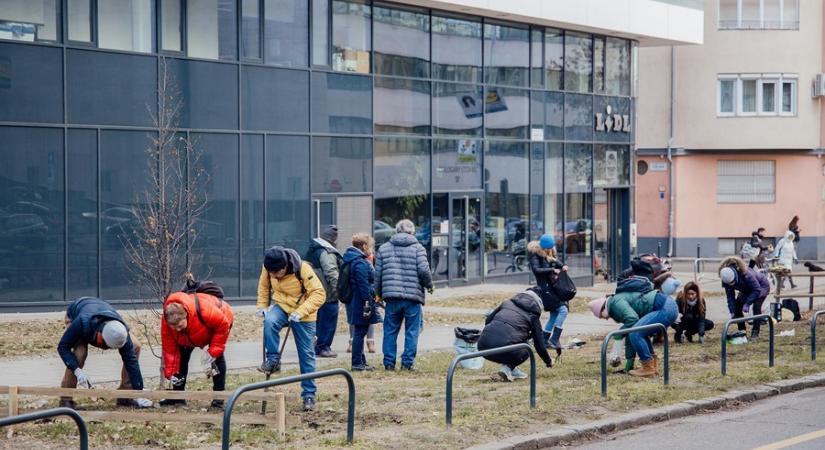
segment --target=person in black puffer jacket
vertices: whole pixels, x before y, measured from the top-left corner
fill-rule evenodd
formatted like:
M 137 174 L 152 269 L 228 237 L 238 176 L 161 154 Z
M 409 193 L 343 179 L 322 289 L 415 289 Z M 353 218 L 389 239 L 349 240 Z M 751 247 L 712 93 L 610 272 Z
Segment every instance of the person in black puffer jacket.
M 542 290 L 537 286 L 517 294 L 502 303 L 487 316 L 478 344 L 478 349 L 483 350 L 521 343 L 527 343 L 532 337 L 536 351 L 547 367 L 552 367 L 552 360 L 544 345 L 540 317 L 543 309 Z M 516 351 L 486 356 L 485 359 L 502 364 L 499 374 L 503 381 L 526 378 L 526 374 L 516 367 L 530 358 L 527 350 Z
M 543 234 L 538 241 L 531 241 L 527 246 L 529 265 L 538 285 L 542 290 L 552 301 L 545 302 L 545 309 L 551 314 L 545 325 L 543 334 L 546 347 L 558 350 L 561 349 L 560 339 L 569 310 L 569 302 L 560 300 L 554 293 L 553 288 L 556 284 L 561 271 L 567 271 L 568 267 L 559 260 L 556 255 L 555 240 L 551 234 Z

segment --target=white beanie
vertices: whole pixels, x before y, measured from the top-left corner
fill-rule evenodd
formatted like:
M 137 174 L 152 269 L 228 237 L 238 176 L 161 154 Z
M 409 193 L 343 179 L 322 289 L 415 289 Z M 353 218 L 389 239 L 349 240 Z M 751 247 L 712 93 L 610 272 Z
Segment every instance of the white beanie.
M 103 340 L 109 348 L 116 349 L 120 349 L 126 344 L 128 337 L 128 333 L 124 324 L 117 320 L 111 320 L 106 322 L 103 328 L 102 333 Z
M 735 280 L 735 270 L 729 267 L 726 267 L 720 270 L 720 277 L 723 284 L 732 284 Z

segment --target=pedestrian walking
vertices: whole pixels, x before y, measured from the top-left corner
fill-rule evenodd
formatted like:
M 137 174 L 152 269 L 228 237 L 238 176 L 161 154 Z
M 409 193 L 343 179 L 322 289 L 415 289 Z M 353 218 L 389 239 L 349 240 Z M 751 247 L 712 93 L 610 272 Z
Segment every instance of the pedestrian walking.
M 339 272 L 343 257 L 335 247 L 338 236 L 338 228 L 334 225 L 328 225 L 321 232 L 320 237 L 312 240 L 306 254 L 305 260 L 313 266 L 316 275 L 321 282 L 326 293 L 326 301 L 317 311 L 315 353 L 317 357 L 326 358 L 333 358 L 338 356 L 331 348 L 337 326 L 339 312 L 338 295 L 337 291 Z
M 794 233 L 794 241 L 795 243 L 800 241 L 800 235 L 801 231 L 798 225 L 799 219 L 799 218 L 796 214 L 789 223 L 788 228 L 788 230 Z
M 681 344 L 686 337 L 688 342 L 693 342 L 693 336 L 698 334 L 698 339 L 699 343 L 704 344 L 704 337 L 706 332 L 714 328 L 714 322 L 706 318 L 706 303 L 699 286 L 694 282 L 688 282 L 685 286 L 683 290 L 679 292 L 676 300 L 679 312 L 679 316 L 677 320 L 672 326 L 675 331 L 675 341 Z
M 89 345 L 102 349 L 118 349 L 123 365 L 119 389 L 143 390 L 144 385 L 139 363 L 140 345 L 133 341 L 124 320 L 109 302 L 93 297 L 80 297 L 68 306 L 64 319 L 66 328 L 57 346 L 57 351 L 66 367 L 60 388 L 76 388 L 78 384 L 88 388 L 92 388 L 92 382 L 84 370 Z M 152 407 L 152 402 L 143 398 L 134 400 L 128 399 L 118 399 L 117 404 L 123 406 L 135 406 L 141 408 Z M 76 405 L 72 397 L 61 397 L 59 406 L 76 409 Z
M 783 237 L 778 243 L 774 252 L 774 257 L 777 258 L 777 264 L 788 273 L 784 275 L 789 279 L 792 288 L 797 288 L 790 274 L 793 269 L 793 264 L 798 261 L 794 242 L 795 236 L 793 231 L 788 230 Z M 782 284 L 784 288 L 784 276 L 783 278 Z
M 762 305 L 770 291 L 770 284 L 766 276 L 752 268 L 749 268 L 741 258 L 734 256 L 729 256 L 721 261 L 719 268 L 719 275 L 726 294 L 728 307 L 731 318 L 740 318 L 752 310 L 754 316 L 761 313 Z M 754 321 L 751 334 L 751 340 L 759 337 L 760 321 Z M 741 331 L 746 331 L 745 323 L 739 323 L 737 328 Z
M 555 239 L 551 234 L 543 234 L 538 241 L 529 241 L 527 248 L 529 265 L 538 285 L 545 294 L 558 299 L 552 291 L 558 279 L 559 273 L 568 269 L 556 256 Z M 569 309 L 569 302 L 558 300 L 549 305 L 550 316 L 545 325 L 543 333 L 545 346 L 557 350 L 561 348 L 560 340 Z
M 165 300 L 161 320 L 161 339 L 164 368 L 164 376 L 172 385 L 174 391 L 184 391 L 187 380 L 190 358 L 195 347 L 205 349 L 201 362 L 206 376 L 212 379 L 213 391 L 224 391 L 227 367 L 224 353 L 234 318 L 234 314 L 229 304 L 220 297 L 204 292 L 174 292 Z M 160 402 L 161 406 L 187 404 L 183 399 L 167 399 Z M 223 408 L 224 404 L 223 400 L 214 399 L 210 406 L 216 408 Z
M 349 291 L 351 298 L 348 304 L 353 331 L 351 365 L 352 371 L 373 371 L 373 367 L 368 365 L 364 352 L 364 346 L 369 327 L 381 322 L 381 317 L 375 300 L 376 296 L 373 288 L 375 271 L 367 259 L 370 249 L 374 244 L 374 239 L 365 233 L 359 233 L 352 236 L 352 246 L 347 249 L 344 255 L 344 264 L 347 268 Z
M 316 371 L 316 360 L 312 341 L 316 333 L 317 310 L 326 302 L 326 294 L 321 282 L 310 265 L 302 260 L 295 250 L 278 246 L 274 246 L 266 251 L 259 281 L 257 310 L 256 314 L 264 319 L 264 332 L 265 358 L 258 370 L 267 374 L 280 371 L 281 354 L 279 349 L 281 328 L 289 326 L 294 338 L 299 360 L 300 374 L 310 373 Z M 301 381 L 303 405 L 305 411 L 314 410 L 316 401 L 316 386 L 313 379 Z
M 478 342 L 479 351 L 511 345 L 528 342 L 532 339 L 537 353 L 547 367 L 552 367 L 553 363 L 551 358 L 546 349 L 540 318 L 544 305 L 541 287 L 536 286 L 519 293 L 502 303 L 485 317 L 485 324 Z M 524 349 L 513 351 L 485 356 L 486 360 L 502 364 L 498 374 L 502 381 L 511 382 L 516 379 L 523 379 L 529 376 L 517 367 L 529 358 L 529 352 Z
M 404 349 L 401 359 L 401 370 L 414 370 L 414 363 L 417 351 L 417 342 L 422 326 L 422 309 L 425 302 L 425 291 L 433 292 L 432 278 L 425 249 L 414 236 L 415 228 L 411 221 L 406 219 L 398 222 L 395 235 L 380 247 L 376 255 L 375 292 L 385 303 L 385 311 L 383 345 L 383 363 L 385 370 L 395 370 L 396 362 L 397 338 L 403 322 L 405 328 Z

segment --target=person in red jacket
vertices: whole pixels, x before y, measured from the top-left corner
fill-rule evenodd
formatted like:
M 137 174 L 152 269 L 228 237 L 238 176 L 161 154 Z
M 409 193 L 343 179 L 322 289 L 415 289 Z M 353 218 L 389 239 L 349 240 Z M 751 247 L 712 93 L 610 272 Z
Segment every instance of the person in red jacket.
M 194 347 L 206 347 L 202 361 L 205 373 L 213 380 L 213 391 L 221 391 L 225 390 L 226 364 L 224 355 L 225 347 L 234 319 L 234 315 L 229 304 L 218 297 L 204 293 L 191 293 L 177 292 L 170 295 L 164 303 L 163 313 L 161 321 L 161 336 L 165 378 L 170 380 L 174 390 L 184 391 L 189 362 Z M 185 400 L 162 400 L 161 405 L 185 404 Z M 211 406 L 217 408 L 223 408 L 223 400 L 213 400 Z

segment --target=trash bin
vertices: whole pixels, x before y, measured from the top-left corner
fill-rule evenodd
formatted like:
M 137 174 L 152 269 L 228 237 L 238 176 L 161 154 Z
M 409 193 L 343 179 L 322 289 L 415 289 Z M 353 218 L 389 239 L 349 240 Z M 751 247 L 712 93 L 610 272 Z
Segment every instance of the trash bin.
M 454 347 L 458 355 L 476 352 L 478 351 L 477 344 L 481 334 L 481 330 L 468 328 L 456 327 L 454 331 L 456 339 L 455 338 Z M 464 369 L 479 370 L 483 367 L 484 359 L 480 357 L 460 361 L 460 364 Z

